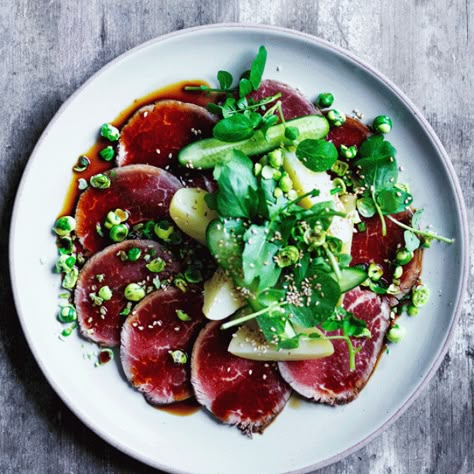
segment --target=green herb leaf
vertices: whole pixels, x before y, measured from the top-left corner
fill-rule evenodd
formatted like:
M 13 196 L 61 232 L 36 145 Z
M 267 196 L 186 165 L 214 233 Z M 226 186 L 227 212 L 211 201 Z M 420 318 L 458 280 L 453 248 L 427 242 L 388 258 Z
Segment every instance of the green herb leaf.
M 266 48 L 264 46 L 260 46 L 259 50 L 256 56 L 253 61 L 251 66 L 249 78 L 252 86 L 254 90 L 258 89 L 260 85 L 265 67 L 266 62 L 267 54 Z
M 412 252 L 419 248 L 420 244 L 420 240 L 418 238 L 412 231 L 406 230 L 405 229 L 404 234 L 405 246 L 408 251 Z
M 250 94 L 253 90 L 252 83 L 247 79 L 244 78 L 239 81 L 239 95 L 241 98 L 245 97 Z
M 411 223 L 412 227 L 416 229 L 420 227 L 421 222 L 421 218 L 424 211 L 423 209 L 419 209 L 415 211 L 412 217 Z
M 257 292 L 273 286 L 277 283 L 282 270 L 275 264 L 274 257 L 281 246 L 269 240 L 273 238 L 270 229 L 268 221 L 265 225 L 251 225 L 244 235 L 245 246 L 242 257 L 245 287 L 254 288 Z
M 223 70 L 219 70 L 217 74 L 217 78 L 221 89 L 222 89 L 226 90 L 231 88 L 233 80 L 233 78 L 232 74 L 227 71 Z
M 318 140 L 310 139 L 305 139 L 298 144 L 296 151 L 296 155 L 305 166 L 312 171 L 319 172 L 325 171 L 331 168 L 338 158 L 338 153 L 336 148 L 332 143 L 322 139 Z
M 227 162 L 219 164 L 215 167 L 213 175 L 217 182 L 219 188 L 216 194 L 216 198 L 217 210 L 221 216 L 230 217 L 254 218 L 258 205 L 257 180 L 253 172 L 253 163 L 246 155 L 239 151 L 230 151 L 230 158 Z
M 391 214 L 395 214 L 401 212 L 407 208 L 412 203 L 413 199 L 412 195 L 403 190 L 396 187 L 390 186 L 392 187 L 385 187 L 381 189 L 376 192 L 376 198 L 377 202 L 381 209 L 384 215 Z
M 213 129 L 213 134 L 215 138 L 225 142 L 237 142 L 251 137 L 254 133 L 253 125 L 249 118 L 242 114 L 234 114 L 217 122 Z

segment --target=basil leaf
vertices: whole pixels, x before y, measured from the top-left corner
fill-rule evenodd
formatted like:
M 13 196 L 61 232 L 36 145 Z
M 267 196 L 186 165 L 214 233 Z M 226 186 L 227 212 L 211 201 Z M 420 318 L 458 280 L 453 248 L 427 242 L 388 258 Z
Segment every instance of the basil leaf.
M 239 81 L 239 94 L 240 98 L 245 97 L 253 91 L 252 83 L 247 79 L 244 78 Z
M 395 214 L 404 211 L 413 201 L 413 196 L 400 188 L 391 186 L 383 188 L 376 193 L 376 197 L 377 203 L 380 207 L 384 215 L 391 214 Z
M 229 160 L 223 163 L 216 165 L 213 175 L 218 183 L 218 188 L 216 199 L 218 213 L 222 216 L 231 217 L 254 218 L 258 206 L 257 181 L 253 173 L 253 163 L 246 155 L 239 151 L 234 151 L 229 152 Z
M 366 197 L 359 198 L 356 202 L 356 206 L 358 211 L 363 217 L 368 218 L 372 217 L 376 213 L 376 209 L 373 201 L 371 197 L 369 196 L 364 196 Z
M 313 139 L 306 139 L 298 144 L 296 151 L 296 155 L 303 164 L 309 169 L 316 172 L 326 171 L 331 168 L 338 158 L 338 153 L 336 147 L 332 143 L 322 139 L 317 140 Z
M 254 133 L 252 122 L 244 115 L 240 114 L 234 114 L 217 122 L 213 129 L 213 134 L 215 138 L 225 142 L 237 142 L 251 137 Z
M 232 74 L 227 71 L 221 70 L 217 72 L 217 78 L 221 89 L 227 90 L 227 89 L 231 88 L 233 80 L 233 78 Z
M 253 61 L 251 66 L 249 78 L 252 86 L 254 90 L 258 89 L 260 85 L 265 67 L 266 62 L 267 54 L 266 48 L 264 46 L 260 46 L 259 50 L 256 56 Z
M 406 230 L 404 233 L 405 246 L 408 251 L 412 252 L 417 249 L 418 249 L 420 245 L 420 241 L 418 238 L 412 231 Z

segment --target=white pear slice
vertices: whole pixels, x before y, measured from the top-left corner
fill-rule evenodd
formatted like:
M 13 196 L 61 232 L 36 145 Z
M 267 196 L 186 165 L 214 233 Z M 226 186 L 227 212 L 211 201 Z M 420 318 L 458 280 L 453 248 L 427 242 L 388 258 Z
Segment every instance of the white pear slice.
M 210 279 L 204 283 L 204 295 L 203 312 L 206 317 L 211 320 L 221 320 L 229 316 L 244 305 L 245 302 L 238 292 L 237 292 L 231 279 L 226 276 L 221 269 L 218 269 Z
M 204 198 L 209 193 L 199 188 L 180 188 L 174 195 L 171 201 L 169 210 L 171 218 L 182 231 L 194 239 L 205 245 L 206 245 L 206 230 L 209 223 L 218 216 L 214 211 L 209 209 Z
M 298 348 L 287 350 L 277 350 L 276 346 L 267 342 L 259 330 L 255 330 L 247 325 L 242 325 L 233 336 L 228 348 L 229 352 L 239 357 L 247 359 L 265 361 L 291 361 L 317 359 L 330 356 L 335 352 L 332 344 L 329 340 L 321 339 L 301 339 Z M 315 329 L 305 330 L 305 332 L 320 332 Z

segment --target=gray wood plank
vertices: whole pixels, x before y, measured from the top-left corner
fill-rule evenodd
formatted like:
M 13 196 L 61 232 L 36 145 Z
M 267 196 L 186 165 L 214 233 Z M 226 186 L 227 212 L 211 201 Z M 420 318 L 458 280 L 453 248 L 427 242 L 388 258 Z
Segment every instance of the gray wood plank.
M 114 449 L 91 432 L 68 410 L 49 386 L 32 357 L 21 332 L 13 305 L 8 274 L 7 247 L 10 214 L 16 188 L 32 148 L 49 121 L 65 99 L 101 66 L 130 48 L 158 35 L 195 25 L 233 21 L 275 24 L 311 33 L 350 50 L 386 74 L 421 108 L 440 137 L 452 159 L 464 191 L 470 220 L 474 217 L 474 179 L 472 170 L 474 115 L 474 68 L 472 58 L 473 47 L 474 3 L 467 0 L 425 0 L 390 2 L 379 0 L 292 1 L 288 0 L 234 0 L 132 1 L 0 0 L 1 99 L 0 170 L 0 296 L 2 319 L 0 332 L 0 472 L 42 472 L 102 473 L 149 472 L 153 471 Z M 363 449 L 336 464 L 321 470 L 325 473 L 389 472 L 402 474 L 415 472 L 464 473 L 474 472 L 474 424 L 473 409 L 474 387 L 474 287 L 471 280 L 461 320 L 448 354 L 438 372 L 422 395 L 404 415 L 380 436 Z

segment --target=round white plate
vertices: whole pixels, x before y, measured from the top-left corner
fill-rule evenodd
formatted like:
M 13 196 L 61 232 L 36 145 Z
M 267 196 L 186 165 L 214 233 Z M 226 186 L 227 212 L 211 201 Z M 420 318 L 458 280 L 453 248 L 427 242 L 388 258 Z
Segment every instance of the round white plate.
M 181 31 L 151 41 L 121 56 L 98 72 L 63 105 L 39 141 L 26 168 L 18 193 L 12 221 L 10 244 L 10 260 L 13 290 L 20 320 L 32 351 L 49 382 L 71 409 L 93 430 L 113 445 L 137 459 L 161 469 L 176 472 L 217 473 L 249 473 L 304 472 L 337 460 L 360 447 L 394 420 L 410 403 L 438 366 L 457 318 L 466 281 L 466 219 L 461 193 L 450 161 L 430 126 L 408 99 L 389 81 L 348 53 L 309 35 L 267 26 L 217 25 Z M 175 81 L 198 78 L 214 83 L 217 70 L 226 69 L 238 74 L 246 68 L 262 43 L 268 49 L 268 59 L 265 77 L 281 80 L 299 88 L 312 99 L 321 91 L 332 91 L 336 98 L 336 106 L 346 111 L 360 110 L 367 121 L 382 112 L 393 118 L 394 127 L 389 139 L 398 150 L 399 163 L 406 169 L 401 178 L 411 186 L 417 208 L 425 208 L 424 223 L 431 224 L 442 234 L 456 237 L 456 243 L 451 246 L 435 243 L 425 254 L 423 278 L 432 290 L 431 300 L 417 318 L 402 317 L 408 337 L 383 356 L 377 370 L 357 400 L 348 405 L 334 408 L 304 402 L 298 407 L 288 406 L 266 431 L 250 440 L 233 428 L 219 424 L 203 411 L 187 417 L 179 417 L 151 408 L 139 393 L 129 387 L 114 362 L 98 368 L 85 356 L 95 348 L 74 335 L 62 343 L 58 338 L 61 327 L 55 320 L 60 279 L 51 271 L 57 254 L 51 227 L 61 207 L 71 176 L 71 167 L 77 157 L 94 143 L 100 124 L 113 119 L 136 98 Z

